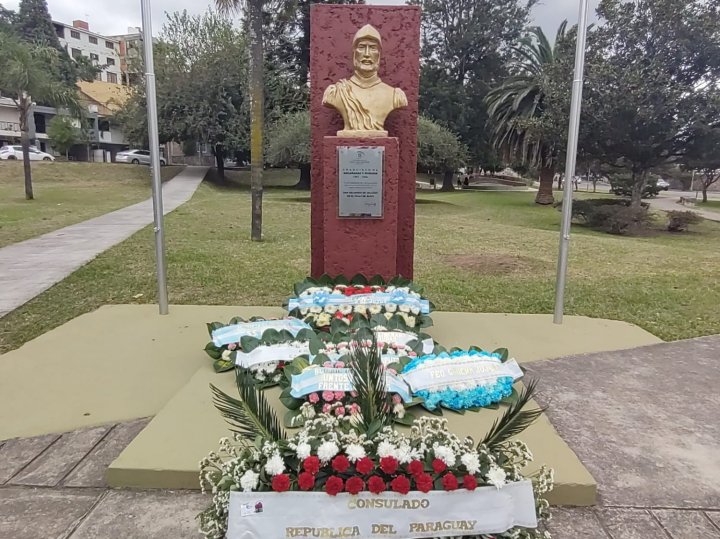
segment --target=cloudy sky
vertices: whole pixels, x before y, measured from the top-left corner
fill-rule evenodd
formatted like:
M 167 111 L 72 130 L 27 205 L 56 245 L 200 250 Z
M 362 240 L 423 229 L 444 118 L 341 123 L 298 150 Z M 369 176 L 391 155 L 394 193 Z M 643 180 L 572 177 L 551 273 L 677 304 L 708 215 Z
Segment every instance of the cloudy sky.
M 140 26 L 140 0 L 48 0 L 49 9 L 54 20 L 70 23 L 75 19 L 84 19 L 90 23 L 91 30 L 108 35 L 125 33 L 128 27 Z M 572 24 L 577 23 L 579 0 L 540 0 L 540 4 L 534 10 L 535 22 L 543 27 L 549 36 L 553 36 L 560 22 L 565 18 Z M 202 13 L 212 2 L 205 0 L 151 0 L 154 29 L 159 30 L 165 17 L 163 12 L 186 9 L 191 13 Z M 20 0 L 0 0 L 1 4 L 10 9 L 16 10 Z M 403 4 L 405 0 L 367 0 L 373 4 Z M 590 0 L 592 15 L 599 0 Z

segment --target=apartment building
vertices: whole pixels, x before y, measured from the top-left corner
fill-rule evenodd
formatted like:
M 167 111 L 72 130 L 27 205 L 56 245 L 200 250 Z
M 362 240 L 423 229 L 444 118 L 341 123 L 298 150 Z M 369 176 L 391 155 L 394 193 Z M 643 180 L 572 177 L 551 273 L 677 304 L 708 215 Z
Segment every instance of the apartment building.
M 113 36 L 108 36 L 108 39 L 119 41 L 120 68 L 122 75 L 122 84 L 129 86 L 133 86 L 139 83 L 143 78 L 142 69 L 143 61 L 142 56 L 143 52 L 142 41 L 142 30 L 138 27 L 128 27 L 127 33 Z
M 61 44 L 74 59 L 82 56 L 90 58 L 95 64 L 102 67 L 103 71 L 97 75 L 99 81 L 117 84 L 122 83 L 121 58 L 121 47 L 120 40 L 91 32 L 87 22 L 82 20 L 74 20 L 71 25 L 55 21 L 53 24 Z

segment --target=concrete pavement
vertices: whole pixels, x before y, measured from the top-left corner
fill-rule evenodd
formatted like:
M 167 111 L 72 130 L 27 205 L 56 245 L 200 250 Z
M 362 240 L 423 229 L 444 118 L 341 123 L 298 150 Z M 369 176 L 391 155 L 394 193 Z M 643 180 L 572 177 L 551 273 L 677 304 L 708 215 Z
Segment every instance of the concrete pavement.
M 123 241 L 136 232 L 153 222 L 152 199 L 137 204 L 21 242 L 0 249 L 0 317 L 17 308 L 63 279 L 107 249 Z M 169 213 L 191 198 L 207 172 L 207 167 L 187 167 L 182 173 L 163 185 L 164 213 Z
M 694 211 L 706 219 L 720 222 L 720 212 L 718 211 L 702 208 L 701 202 L 695 205 L 683 205 L 678 203 L 681 197 L 695 199 L 695 192 L 667 191 L 669 192 L 662 192 L 657 198 L 647 199 L 652 208 L 668 211 Z M 718 200 L 717 193 L 709 194 L 709 200 Z

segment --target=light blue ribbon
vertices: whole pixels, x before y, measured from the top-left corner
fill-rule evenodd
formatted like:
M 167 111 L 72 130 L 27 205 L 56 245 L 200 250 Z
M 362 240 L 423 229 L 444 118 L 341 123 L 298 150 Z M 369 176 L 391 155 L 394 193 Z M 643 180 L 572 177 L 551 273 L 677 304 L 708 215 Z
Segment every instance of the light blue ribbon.
M 389 293 L 380 292 L 369 294 L 358 294 L 350 296 L 346 296 L 342 294 L 333 294 L 321 291 L 309 295 L 296 298 L 291 298 L 288 303 L 288 310 L 291 311 L 297 308 L 302 309 L 309 309 L 313 307 L 318 307 L 323 308 L 329 305 L 339 306 L 344 305 L 382 305 L 386 304 L 405 305 L 417 308 L 423 314 L 428 314 L 430 311 L 429 300 L 418 298 L 410 295 L 406 292 L 401 290 L 395 290 Z
M 218 347 L 233 343 L 238 343 L 242 337 L 247 336 L 254 337 L 259 339 L 267 329 L 285 330 L 289 332 L 294 336 L 304 329 L 311 329 L 309 325 L 302 321 L 297 319 L 285 319 L 281 320 L 265 320 L 249 322 L 226 326 L 217 329 L 212 332 L 212 336 L 213 344 Z
M 308 368 L 301 373 L 296 375 L 292 375 L 291 386 L 291 395 L 295 398 L 300 398 L 312 393 L 326 391 L 336 391 L 349 392 L 354 389 L 351 380 L 350 369 L 344 368 Z M 397 393 L 405 403 L 412 400 L 409 388 L 403 380 L 396 376 L 386 372 L 386 388 L 389 393 Z M 335 376 L 336 380 L 329 382 L 323 378 L 330 375 Z

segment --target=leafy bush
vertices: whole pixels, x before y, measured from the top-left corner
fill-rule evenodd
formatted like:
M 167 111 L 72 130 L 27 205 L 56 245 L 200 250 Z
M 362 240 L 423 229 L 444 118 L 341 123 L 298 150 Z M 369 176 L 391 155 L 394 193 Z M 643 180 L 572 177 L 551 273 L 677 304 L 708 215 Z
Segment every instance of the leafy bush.
M 633 182 L 631 177 L 623 176 L 610 177 L 611 188 L 611 192 L 620 196 L 632 196 Z M 661 190 L 657 185 L 657 179 L 649 179 L 642 192 L 642 198 L 647 198 L 657 196 Z
M 667 230 L 671 232 L 681 232 L 686 231 L 691 224 L 697 224 L 702 221 L 702 217 L 696 213 L 691 211 L 668 211 L 668 221 Z
M 606 199 L 590 199 L 588 200 L 575 200 L 572 209 L 572 218 L 589 226 L 594 229 L 614 234 L 626 234 L 638 231 L 648 226 L 652 221 L 652 217 L 648 210 L 650 205 L 644 204 L 639 208 L 630 207 L 630 200 Z M 555 205 L 560 209 L 562 206 L 562 202 Z

